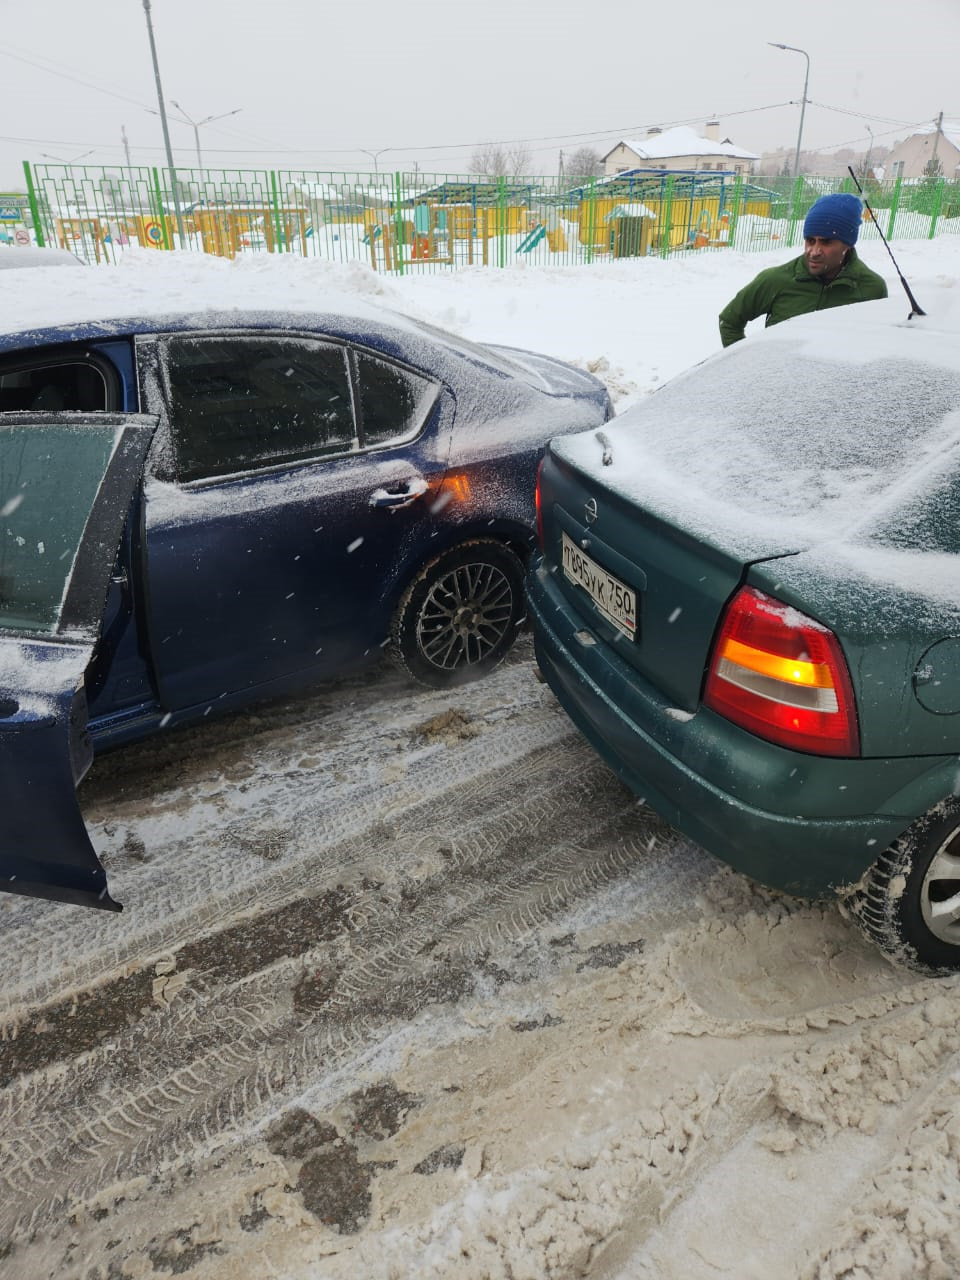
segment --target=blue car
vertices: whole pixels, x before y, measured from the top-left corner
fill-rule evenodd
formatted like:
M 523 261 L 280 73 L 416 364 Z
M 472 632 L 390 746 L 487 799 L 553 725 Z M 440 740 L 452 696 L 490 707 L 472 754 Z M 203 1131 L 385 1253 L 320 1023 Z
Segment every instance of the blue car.
M 14 893 L 117 910 L 84 826 L 74 790 L 98 751 L 357 669 L 391 647 L 414 678 L 440 689 L 480 676 L 500 662 L 524 620 L 523 565 L 534 538 L 534 473 L 547 438 L 601 424 L 613 414 L 607 391 L 594 377 L 545 356 L 474 345 L 408 319 L 358 304 L 356 314 L 237 312 L 146 316 L 0 335 L 0 787 L 5 820 L 0 856 L 0 887 Z

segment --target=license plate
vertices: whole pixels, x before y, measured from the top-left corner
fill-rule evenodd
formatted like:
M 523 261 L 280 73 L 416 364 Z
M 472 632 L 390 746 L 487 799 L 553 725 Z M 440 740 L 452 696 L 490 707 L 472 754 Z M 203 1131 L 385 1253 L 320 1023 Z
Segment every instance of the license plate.
M 609 573 L 583 552 L 564 531 L 562 535 L 562 566 L 565 577 L 585 590 L 601 614 L 621 632 L 631 638 L 635 636 L 637 625 L 637 600 L 635 592 Z

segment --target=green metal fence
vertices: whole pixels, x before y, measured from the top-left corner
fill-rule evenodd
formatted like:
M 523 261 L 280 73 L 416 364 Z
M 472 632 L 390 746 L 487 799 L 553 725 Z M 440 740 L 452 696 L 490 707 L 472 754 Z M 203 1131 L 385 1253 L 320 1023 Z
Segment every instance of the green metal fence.
M 67 247 L 91 263 L 114 262 L 132 249 L 182 249 L 231 257 L 260 251 L 367 264 L 379 271 L 402 273 L 479 266 L 591 264 L 620 258 L 709 251 L 790 248 L 800 243 L 804 216 L 815 199 L 828 192 L 854 189 L 851 179 L 744 177 L 730 173 L 636 170 L 613 177 L 561 182 L 554 178 L 467 178 L 451 175 L 343 173 L 290 170 L 161 169 L 24 163 L 29 211 L 23 223 L 33 242 Z M 960 233 L 960 184 L 942 179 L 869 183 L 865 193 L 888 240 Z M 879 238 L 875 226 L 865 222 L 862 239 Z M 10 239 L 8 222 L 0 233 Z

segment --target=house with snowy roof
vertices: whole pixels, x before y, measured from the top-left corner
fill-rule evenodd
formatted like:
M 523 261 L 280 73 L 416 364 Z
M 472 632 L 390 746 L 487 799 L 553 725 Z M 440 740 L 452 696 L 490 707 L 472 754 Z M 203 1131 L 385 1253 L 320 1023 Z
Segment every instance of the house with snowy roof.
M 651 128 L 642 140 L 622 140 L 602 158 L 606 177 L 640 168 L 651 168 L 674 171 L 706 171 L 710 170 L 749 174 L 760 159 L 758 154 L 733 145 L 728 138 L 721 140 L 719 120 L 711 120 L 705 124 L 703 136 L 689 126 L 678 126 L 668 129 Z
M 939 170 L 945 178 L 954 179 L 960 177 L 960 120 L 943 120 L 920 130 L 895 145 L 883 160 L 883 173 L 886 178 L 919 178 L 925 175 L 927 167 L 934 158 L 939 162 Z

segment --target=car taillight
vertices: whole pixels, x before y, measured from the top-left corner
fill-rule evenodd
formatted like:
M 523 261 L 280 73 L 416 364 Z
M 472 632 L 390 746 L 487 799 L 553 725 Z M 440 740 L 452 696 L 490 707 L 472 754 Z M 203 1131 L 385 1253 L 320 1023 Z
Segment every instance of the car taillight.
M 537 470 L 535 489 L 535 504 L 537 537 L 539 546 L 541 550 L 545 550 L 541 496 L 541 479 L 544 461 L 541 457 Z
M 801 751 L 823 755 L 850 756 L 859 755 L 859 737 L 854 696 L 846 661 L 835 634 L 813 619 L 752 588 L 741 588 L 728 605 L 710 660 L 703 704 L 744 728 L 775 743 Z

